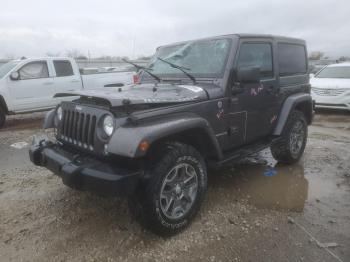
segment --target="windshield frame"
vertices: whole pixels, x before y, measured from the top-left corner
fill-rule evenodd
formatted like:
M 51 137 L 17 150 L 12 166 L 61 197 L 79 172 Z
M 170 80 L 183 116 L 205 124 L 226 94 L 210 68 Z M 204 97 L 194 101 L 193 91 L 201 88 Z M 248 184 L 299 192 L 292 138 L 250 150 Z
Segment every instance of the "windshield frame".
M 0 66 L 0 79 L 2 79 L 17 66 L 20 62 L 20 61 L 19 61 L 14 60 L 10 61 Z M 4 71 L 3 75 L 2 73 L 1 75 L 3 69 Z
M 340 66 L 326 66 L 319 71 L 315 76 L 315 78 L 322 79 L 328 79 L 326 78 L 333 79 L 350 79 L 350 66 L 348 65 L 343 65 L 345 66 L 338 65 Z M 340 76 L 332 77 L 322 77 L 322 76 L 320 77 L 319 75 L 326 70 L 331 69 L 335 68 L 334 69 L 344 68 L 348 68 L 349 70 L 349 76 L 347 77 L 338 77 Z
M 232 38 L 224 36 L 220 36 L 222 37 L 202 39 L 176 43 L 159 47 L 157 49 L 156 53 L 152 57 L 150 61 L 147 66 L 149 68 L 157 59 L 159 55 L 159 51 L 163 48 L 169 48 L 177 46 L 184 46 L 187 44 L 192 43 L 212 41 L 219 40 L 227 40 L 228 44 L 226 56 L 223 62 L 220 72 L 216 73 L 196 73 L 191 70 L 187 71 L 197 79 L 202 79 L 223 78 L 229 59 L 230 59 L 233 42 Z M 163 74 L 159 72 L 154 72 L 163 79 L 187 79 L 191 81 L 184 73 L 180 71 L 169 74 Z M 151 78 L 145 74 L 142 74 L 142 78 L 149 80 Z

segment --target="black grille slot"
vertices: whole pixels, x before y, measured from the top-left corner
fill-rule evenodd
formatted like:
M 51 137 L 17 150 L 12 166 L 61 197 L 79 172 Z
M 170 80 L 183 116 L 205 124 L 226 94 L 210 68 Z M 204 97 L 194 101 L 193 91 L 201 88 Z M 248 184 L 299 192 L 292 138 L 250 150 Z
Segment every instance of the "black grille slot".
M 83 123 L 84 125 L 84 121 L 85 115 L 82 113 L 81 112 L 79 119 L 78 127 L 78 131 L 77 140 L 81 142 L 81 143 L 83 142 L 82 139 L 82 133 L 84 128 Z
M 96 117 L 94 116 L 92 116 L 89 127 L 88 128 L 88 144 L 93 146 L 94 137 L 95 131 L 96 121 Z
M 88 115 L 87 114 L 85 123 L 84 128 L 82 134 L 83 139 L 82 139 L 84 144 L 86 144 L 88 140 L 88 128 L 90 124 L 90 115 Z
M 90 150 L 94 150 L 94 141 L 96 129 L 97 117 L 88 113 L 78 112 L 74 110 L 66 109 L 63 112 L 63 117 L 61 126 L 59 130 L 60 138 L 67 142 Z

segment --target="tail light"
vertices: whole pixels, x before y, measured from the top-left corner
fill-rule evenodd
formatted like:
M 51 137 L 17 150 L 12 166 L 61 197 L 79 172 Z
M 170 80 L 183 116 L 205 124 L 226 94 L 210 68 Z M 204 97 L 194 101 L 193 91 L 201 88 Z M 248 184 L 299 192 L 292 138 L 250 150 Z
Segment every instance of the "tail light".
M 138 74 L 134 74 L 133 77 L 133 82 L 134 84 L 138 84 L 140 82 L 140 78 Z

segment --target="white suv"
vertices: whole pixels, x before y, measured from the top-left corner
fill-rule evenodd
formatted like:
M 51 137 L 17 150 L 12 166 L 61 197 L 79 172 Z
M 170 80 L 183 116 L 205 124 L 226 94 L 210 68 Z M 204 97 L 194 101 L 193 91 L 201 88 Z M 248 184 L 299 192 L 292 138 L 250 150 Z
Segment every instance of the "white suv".
M 350 110 L 350 63 L 341 63 L 339 64 L 333 64 L 325 67 L 321 70 L 313 77 L 309 80 L 312 88 L 311 91 L 312 96 L 316 103 L 316 107 L 320 108 L 324 108 L 345 109 Z

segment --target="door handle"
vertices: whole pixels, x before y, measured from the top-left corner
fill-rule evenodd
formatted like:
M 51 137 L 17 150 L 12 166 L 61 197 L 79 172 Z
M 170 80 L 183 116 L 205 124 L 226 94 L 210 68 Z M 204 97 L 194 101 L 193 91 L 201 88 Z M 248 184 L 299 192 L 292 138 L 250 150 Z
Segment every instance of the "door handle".
M 232 104 L 230 105 L 237 105 L 238 103 L 238 98 L 236 97 L 231 97 L 230 103 Z
M 71 80 L 72 84 L 73 83 L 81 82 L 79 80 Z
M 52 82 L 45 82 L 42 84 L 47 85 L 52 85 L 54 83 Z

